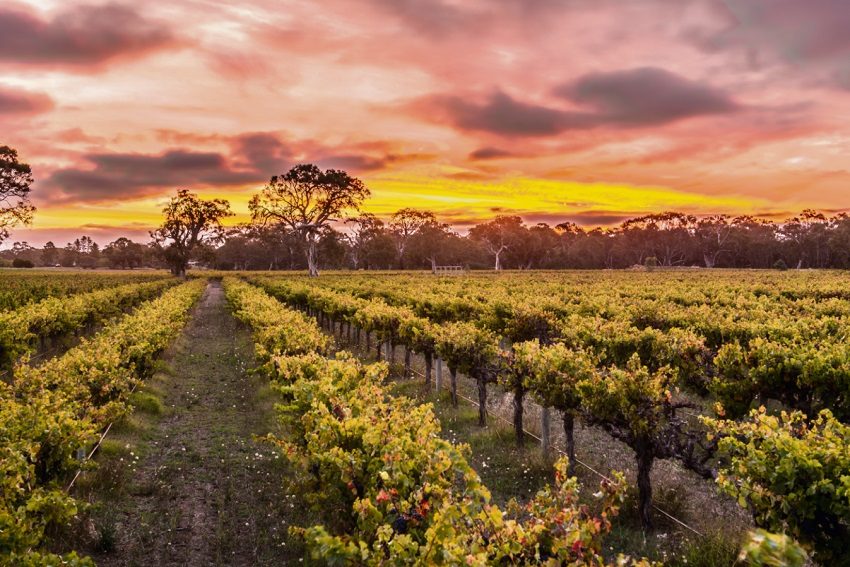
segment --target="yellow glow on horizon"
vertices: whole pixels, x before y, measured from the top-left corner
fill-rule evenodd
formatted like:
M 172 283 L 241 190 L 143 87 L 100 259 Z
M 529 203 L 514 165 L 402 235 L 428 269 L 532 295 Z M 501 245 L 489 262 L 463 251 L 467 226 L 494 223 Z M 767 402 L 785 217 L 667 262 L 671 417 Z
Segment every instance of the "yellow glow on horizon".
M 460 180 L 424 176 L 408 177 L 378 176 L 366 181 L 373 194 L 362 210 L 386 217 L 404 206 L 432 211 L 447 222 L 465 222 L 486 220 L 498 214 L 541 214 L 566 217 L 580 213 L 620 214 L 629 215 L 653 211 L 676 210 L 697 214 L 718 212 L 745 213 L 770 205 L 766 201 L 734 196 L 709 196 L 661 187 L 632 186 L 623 184 L 591 183 L 524 178 L 513 178 L 495 182 Z M 156 226 L 162 220 L 161 209 L 170 195 L 109 204 L 82 204 L 52 207 L 39 213 L 32 229 L 82 228 L 87 225 L 142 228 Z M 249 221 L 248 201 L 258 188 L 198 190 L 203 198 L 221 198 L 229 201 L 236 215 L 226 220 L 227 225 Z

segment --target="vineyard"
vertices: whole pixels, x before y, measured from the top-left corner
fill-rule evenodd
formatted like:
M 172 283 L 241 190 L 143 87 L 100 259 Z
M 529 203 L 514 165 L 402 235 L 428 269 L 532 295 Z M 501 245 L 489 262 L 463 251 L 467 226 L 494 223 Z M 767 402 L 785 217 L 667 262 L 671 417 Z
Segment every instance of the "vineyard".
M 442 277 L 405 272 L 324 274 L 319 278 L 269 272 L 213 273 L 181 280 L 162 275 L 78 274 L 14 276 L 0 272 L 0 470 L 0 562 L 19 565 L 84 565 L 177 564 L 504 565 L 850 565 L 850 345 L 850 294 L 845 273 L 677 270 L 650 272 L 515 272 Z

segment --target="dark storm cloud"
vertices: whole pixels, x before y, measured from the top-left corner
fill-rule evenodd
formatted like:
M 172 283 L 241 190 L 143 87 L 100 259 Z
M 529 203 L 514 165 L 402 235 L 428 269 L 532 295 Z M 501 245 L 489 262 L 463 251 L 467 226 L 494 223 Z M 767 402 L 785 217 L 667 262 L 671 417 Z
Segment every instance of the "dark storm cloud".
M 410 29 L 425 36 L 442 37 L 453 34 L 466 36 L 487 30 L 500 29 L 513 26 L 534 25 L 537 30 L 548 23 L 551 15 L 566 14 L 576 9 L 577 4 L 560 0 L 496 0 L 476 6 L 472 3 L 455 2 L 443 0 L 371 0 L 371 4 L 390 14 L 394 15 Z
M 652 67 L 645 67 L 636 69 L 588 74 L 555 89 L 556 94 L 577 103 L 594 109 L 596 118 L 600 123 L 629 126 L 659 125 L 689 117 L 732 112 L 739 109 L 739 105 L 727 94 L 713 87 L 677 75 L 663 69 Z
M 0 115 L 21 115 L 38 114 L 51 110 L 54 105 L 52 100 L 48 96 L 41 93 L 37 93 L 5 87 L 0 84 Z
M 375 157 L 363 154 L 340 154 L 323 156 L 316 160 L 316 165 L 322 168 L 329 168 L 364 172 L 383 169 L 387 164 L 386 158 L 382 157 Z
M 564 111 L 545 106 L 525 103 L 516 100 L 502 92 L 495 92 L 483 103 L 475 103 L 458 96 L 431 96 L 421 100 L 414 105 L 414 112 L 431 118 L 435 117 L 449 122 L 459 129 L 470 131 L 483 131 L 508 136 L 544 136 L 557 134 L 567 129 L 589 128 L 593 126 L 593 116 L 589 114 Z
M 71 8 L 57 13 L 49 20 L 19 8 L 0 8 L 0 61 L 22 64 L 85 66 L 96 65 L 121 55 L 137 55 L 173 43 L 175 39 L 171 31 L 161 24 L 144 18 L 131 7 L 115 4 L 107 4 L 98 6 L 84 6 Z
M 274 133 L 259 132 L 261 133 L 249 133 L 240 135 L 233 139 L 232 144 L 236 165 L 255 170 L 267 177 L 274 175 L 283 171 L 291 164 L 294 152 L 290 146 Z
M 323 147 L 311 142 L 294 142 L 270 132 L 255 132 L 238 135 L 224 140 L 230 147 L 227 153 L 181 149 L 170 149 L 158 154 L 120 153 L 89 153 L 81 155 L 79 165 L 56 170 L 39 184 L 40 200 L 50 202 L 102 202 L 145 197 L 178 187 L 215 186 L 228 186 L 267 182 L 272 175 L 283 173 L 297 162 L 312 162 L 324 168 L 339 168 L 355 173 L 384 169 L 390 164 L 433 159 L 433 155 L 428 154 L 383 152 L 371 154 L 344 151 L 343 149 Z M 180 133 L 168 132 L 168 138 L 181 139 Z
M 212 152 L 196 152 L 178 149 L 170 150 L 158 155 L 117 153 L 109 154 L 88 154 L 84 158 L 91 167 L 84 168 L 76 167 L 60 169 L 52 173 L 43 184 L 51 192 L 51 200 L 71 202 L 94 202 L 137 198 L 157 193 L 160 189 L 186 185 L 229 185 L 259 181 L 262 179 L 255 170 L 232 170 L 224 155 Z
M 324 154 L 319 152 L 314 160 L 318 166 L 325 168 L 341 169 L 356 172 L 367 172 L 385 169 L 394 164 L 429 161 L 435 159 L 436 155 L 425 153 L 381 153 L 377 155 L 362 153 L 336 153 Z
M 469 158 L 473 160 L 485 160 L 512 157 L 515 155 L 510 151 L 495 147 L 482 147 L 470 153 Z
M 556 88 L 555 94 L 579 106 L 582 110 L 564 110 L 547 105 L 524 103 L 498 90 L 482 103 L 473 102 L 458 96 L 431 96 L 417 101 L 412 107 L 414 113 L 427 118 L 447 122 L 463 131 L 482 131 L 507 136 L 552 136 L 566 131 L 605 127 L 623 128 L 664 125 L 679 120 L 692 117 L 735 112 L 741 108 L 731 97 L 717 89 L 657 68 L 640 68 L 629 70 L 587 74 Z
M 374 4 L 389 12 L 394 14 L 412 28 L 427 35 L 443 35 L 447 33 L 465 28 L 474 23 L 473 15 L 457 6 L 449 4 L 441 0 L 371 0 Z

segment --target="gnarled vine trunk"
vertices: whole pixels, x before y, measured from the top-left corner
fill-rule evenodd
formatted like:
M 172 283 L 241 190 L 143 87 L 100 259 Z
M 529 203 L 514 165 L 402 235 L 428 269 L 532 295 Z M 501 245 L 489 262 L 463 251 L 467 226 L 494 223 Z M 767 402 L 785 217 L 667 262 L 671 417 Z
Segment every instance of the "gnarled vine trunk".
M 568 473 L 570 476 L 574 475 L 575 469 L 575 451 L 574 428 L 574 414 L 568 410 L 562 412 L 562 417 L 565 436 L 565 440 L 566 450 L 569 461 Z
M 425 385 L 427 390 L 430 390 L 431 386 L 432 374 L 432 369 L 433 357 L 432 353 L 426 352 L 424 356 L 425 360 Z
M 478 402 L 479 406 L 478 417 L 478 425 L 482 427 L 486 426 L 487 422 L 487 383 L 486 376 L 480 376 L 476 378 L 478 393 Z
M 648 440 L 639 440 L 635 447 L 637 466 L 637 482 L 639 502 L 639 511 L 642 527 L 646 530 L 652 529 L 652 489 L 650 475 L 654 460 L 654 453 L 651 444 Z
M 524 400 L 525 390 L 521 385 L 514 388 L 513 405 L 513 423 L 517 446 L 521 447 L 524 446 L 525 440 L 525 436 L 523 424 L 524 416 Z

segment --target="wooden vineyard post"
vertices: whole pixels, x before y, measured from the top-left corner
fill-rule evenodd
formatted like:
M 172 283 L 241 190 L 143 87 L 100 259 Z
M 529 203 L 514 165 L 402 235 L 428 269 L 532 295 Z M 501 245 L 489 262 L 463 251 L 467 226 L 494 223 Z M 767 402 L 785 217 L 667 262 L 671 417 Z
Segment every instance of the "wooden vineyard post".
M 430 390 L 431 385 L 433 356 L 430 352 L 425 352 L 425 383 L 426 389 Z
M 486 377 L 479 377 L 477 380 L 478 395 L 479 415 L 478 425 L 482 427 L 486 427 L 487 417 L 487 400 Z
M 457 372 L 456 368 L 451 367 L 449 368 L 450 374 L 451 398 L 452 406 L 456 408 L 458 407 L 457 384 Z
M 438 396 L 442 388 L 442 380 L 443 368 L 442 359 L 438 357 L 436 360 L 435 385 L 435 388 Z
M 517 446 L 521 447 L 524 446 L 525 436 L 523 424 L 524 408 L 523 402 L 524 398 L 524 389 L 521 384 L 514 388 L 513 405 L 513 422 Z
M 551 412 L 549 407 L 543 407 L 541 414 L 541 448 L 544 455 L 548 457 L 551 445 L 550 438 L 550 428 Z
M 404 363 L 404 378 L 410 378 L 411 374 L 411 351 L 409 347 L 405 346 Z

